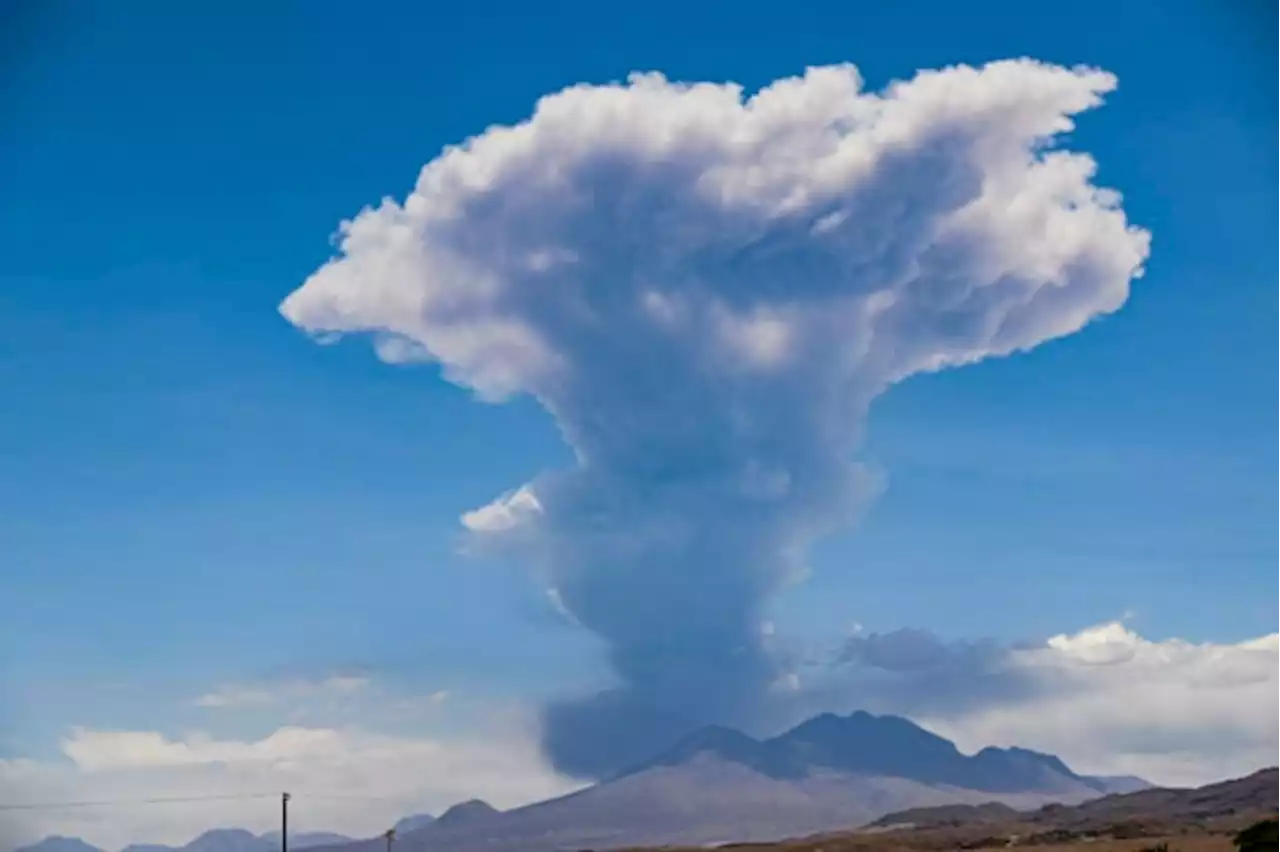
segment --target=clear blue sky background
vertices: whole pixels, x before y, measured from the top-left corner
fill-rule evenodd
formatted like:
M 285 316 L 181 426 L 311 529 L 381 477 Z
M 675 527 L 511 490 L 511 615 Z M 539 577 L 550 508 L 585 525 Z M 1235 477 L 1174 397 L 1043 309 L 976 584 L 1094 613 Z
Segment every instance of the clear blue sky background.
M 1277 342 L 1275 5 L 1259 1 L 951 2 L 477 4 L 190 3 L 128 2 L 8 4 L 0 20 L 0 496 L 0 690 L 11 690 L 10 744 L 42 741 L 71 724 L 165 726 L 165 702 L 222 682 L 365 664 L 412 683 L 538 695 L 592 671 L 586 641 L 551 618 L 530 578 L 512 567 L 473 564 L 455 554 L 458 514 L 569 458 L 549 419 L 531 403 L 483 406 L 427 369 L 384 366 L 363 342 L 317 348 L 276 315 L 276 304 L 331 253 L 326 236 L 363 205 L 409 190 L 419 168 L 446 144 L 528 115 L 538 96 L 576 82 L 605 82 L 648 68 L 682 79 L 736 80 L 751 89 L 814 64 L 854 61 L 874 87 L 923 67 L 1017 56 L 1099 65 L 1119 75 L 1120 91 L 1083 120 L 1073 144 L 1098 157 L 1101 183 L 1123 191 L 1130 219 L 1154 232 L 1150 271 L 1120 314 L 1028 355 L 909 382 L 877 403 L 868 450 L 889 484 L 858 530 L 822 543 L 811 582 L 777 602 L 779 629 L 828 635 L 856 620 L 872 630 L 918 625 L 954 637 L 1028 638 L 1077 628 L 1131 611 L 1144 635 L 1238 640 L 1276 630 L 1276 490 L 1272 353 Z

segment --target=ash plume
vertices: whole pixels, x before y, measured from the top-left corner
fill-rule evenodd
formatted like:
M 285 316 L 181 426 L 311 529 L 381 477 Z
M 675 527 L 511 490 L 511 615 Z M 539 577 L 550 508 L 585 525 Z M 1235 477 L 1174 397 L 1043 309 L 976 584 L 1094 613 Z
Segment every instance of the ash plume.
M 316 335 L 371 333 L 382 359 L 438 361 L 446 377 L 492 403 L 529 393 L 553 416 L 577 459 L 572 469 L 547 473 L 463 517 L 477 543 L 516 554 L 534 568 L 567 614 L 605 642 L 617 685 L 593 697 L 563 700 L 545 708 L 544 748 L 559 770 L 602 777 L 645 757 L 701 723 L 762 726 L 778 712 L 781 669 L 761 636 L 762 609 L 781 587 L 802 577 L 810 543 L 849 521 L 871 489 L 855 458 L 870 402 L 906 377 L 1030 349 L 1121 307 L 1148 254 L 1148 233 L 1127 224 L 1117 193 L 1092 186 L 1094 162 L 1052 144 L 1117 83 L 1107 72 L 1017 60 L 923 72 L 878 93 L 866 91 L 853 65 L 813 68 L 747 96 L 736 84 L 673 83 L 658 74 L 635 74 L 624 84 L 574 86 L 540 100 L 531 118 L 515 127 L 494 127 L 429 161 L 403 204 L 387 199 L 341 225 L 340 253 L 287 298 L 280 309 L 293 324 Z

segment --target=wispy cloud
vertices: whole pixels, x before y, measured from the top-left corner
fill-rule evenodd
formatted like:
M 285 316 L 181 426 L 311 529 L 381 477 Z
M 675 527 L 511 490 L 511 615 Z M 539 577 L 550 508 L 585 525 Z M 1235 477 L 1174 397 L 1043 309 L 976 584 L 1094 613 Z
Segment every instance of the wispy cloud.
M 288 680 L 275 683 L 246 685 L 230 684 L 199 696 L 192 702 L 195 706 L 208 709 L 239 709 L 277 704 L 283 702 L 327 696 L 331 697 L 352 696 L 370 688 L 372 681 L 368 676 L 356 674 L 333 674 L 318 680 Z
M 418 696 L 399 697 L 387 703 L 387 710 L 393 717 L 403 719 L 413 719 L 433 715 L 447 702 L 454 698 L 454 693 L 450 690 L 442 689 L 424 695 Z
M 200 696 L 193 701 L 194 706 L 205 708 L 235 708 L 266 705 L 271 703 L 277 699 L 278 693 L 263 689 L 255 689 L 233 686 L 229 686 Z

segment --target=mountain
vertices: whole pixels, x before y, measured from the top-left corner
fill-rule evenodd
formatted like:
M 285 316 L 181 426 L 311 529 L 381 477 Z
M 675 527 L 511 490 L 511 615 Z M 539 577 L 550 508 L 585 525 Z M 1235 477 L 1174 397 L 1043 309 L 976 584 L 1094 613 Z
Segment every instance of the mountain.
M 268 852 L 273 848 L 267 841 L 244 829 L 233 828 L 231 829 L 216 829 L 205 832 L 181 848 L 182 852 Z
M 553 852 L 563 850 L 770 840 L 858 826 L 888 812 L 916 807 L 955 804 L 979 805 L 995 800 L 1012 809 L 1032 809 L 1051 802 L 1077 803 L 1102 794 L 1098 781 L 1077 775 L 1058 758 L 1023 749 L 987 749 L 968 757 L 953 744 L 899 717 L 855 713 L 844 717 L 828 714 L 811 719 L 776 737 L 760 740 L 728 727 L 709 727 L 693 732 L 653 759 L 576 793 L 501 813 L 480 803 L 464 803 L 397 842 L 397 852 Z M 340 852 L 382 852 L 376 841 L 344 846 Z
M 1155 786 L 1144 779 L 1134 776 L 1092 776 L 1092 780 L 1098 784 L 1106 794 L 1120 794 L 1136 792 Z
M 997 803 L 916 808 L 884 815 L 868 826 L 874 828 L 905 826 L 920 828 L 1017 822 L 1073 829 L 1135 819 L 1178 821 L 1200 820 L 1240 814 L 1266 814 L 1275 810 L 1280 787 L 1276 768 L 1269 768 L 1245 777 L 1196 788 L 1155 788 L 1140 779 L 1129 777 L 1114 779 L 1120 786 L 1137 782 L 1146 786 L 1142 790 L 1103 796 L 1072 807 L 1059 804 L 1050 804 L 1030 812 L 1021 812 Z
M 425 815 L 406 818 L 398 827 L 395 852 L 560 852 L 567 850 L 772 840 L 854 828 L 893 812 L 899 820 L 942 818 L 958 823 L 998 821 L 1051 804 L 1057 809 L 1094 799 L 1128 801 L 1125 796 L 1098 798 L 1116 790 L 1146 785 L 1141 779 L 1082 777 L 1055 756 L 1019 748 L 987 748 L 968 756 L 949 741 L 902 718 L 857 712 L 846 716 L 822 714 L 775 737 L 761 740 L 727 727 L 710 727 L 695 731 L 650 760 L 573 794 L 502 812 L 477 799 L 456 804 L 434 820 Z M 232 830 L 209 832 L 179 850 L 151 849 L 137 852 L 276 852 L 279 837 Z M 324 852 L 386 852 L 382 838 L 343 843 Z M 1139 807 L 1157 807 L 1176 791 L 1146 790 L 1134 794 Z M 67 839 L 51 839 L 29 852 L 101 852 L 88 846 L 56 848 Z M 290 847 L 305 848 L 299 836 Z
M 435 823 L 397 840 L 397 852 L 541 852 L 693 843 L 700 844 L 742 840 L 769 840 L 858 825 L 887 810 L 907 805 L 955 802 L 978 803 L 990 798 L 990 793 L 931 787 L 908 779 L 867 777 L 818 771 L 802 779 L 773 779 L 746 766 L 703 753 L 684 764 L 639 772 L 560 798 L 492 815 L 484 821 L 452 826 Z M 1040 794 L 1010 794 L 1007 799 L 1020 807 L 1033 807 L 1053 798 Z M 382 852 L 376 841 L 341 847 L 341 852 Z
M 477 825 L 485 823 L 501 812 L 482 800 L 473 799 L 451 806 L 431 823 L 443 829 L 450 829 Z
M 774 779 L 800 778 L 819 768 L 841 772 L 907 778 L 928 784 L 994 792 L 1101 793 L 1111 792 L 1102 781 L 1077 775 L 1057 757 L 1019 748 L 986 748 L 971 757 L 963 754 L 951 742 L 898 716 L 875 716 L 860 710 L 846 717 L 828 713 L 813 718 L 772 739 L 759 741 L 732 729 L 711 726 L 694 733 L 660 756 L 623 774 L 631 774 L 659 766 L 679 765 L 697 753 L 708 753 L 750 767 Z
M 1022 817 L 1022 812 L 1005 804 L 994 802 L 988 802 L 978 805 L 952 804 L 939 806 L 913 808 L 887 814 L 868 824 L 865 828 L 893 828 L 898 827 L 931 828 L 981 824 L 991 824 L 1014 821 Z
M 420 829 L 430 824 L 435 821 L 435 817 L 431 814 L 421 813 L 404 817 L 395 823 L 394 830 L 398 836 Z
M 688 763 L 703 754 L 711 755 L 729 762 L 743 765 L 772 778 L 799 778 L 805 774 L 807 763 L 803 756 L 779 745 L 779 740 L 759 741 L 735 729 L 719 726 L 708 726 L 694 732 L 676 743 L 673 747 L 647 762 L 620 773 L 616 778 L 623 778 L 657 768 L 678 766 Z
M 1032 815 L 1033 821 L 1061 826 L 1077 826 L 1091 823 L 1155 817 L 1166 819 L 1205 819 L 1230 815 L 1275 813 L 1280 792 L 1280 774 L 1274 766 L 1244 777 L 1196 788 L 1152 788 L 1124 794 L 1110 795 L 1092 800 L 1073 808 L 1047 807 Z
M 294 833 L 290 831 L 288 849 L 293 850 L 300 850 L 348 843 L 352 842 L 352 838 L 332 832 L 317 831 Z M 261 835 L 259 839 L 266 843 L 271 852 L 277 852 L 280 848 L 280 831 L 273 831 Z
M 280 848 L 280 831 L 274 831 L 258 836 L 244 829 L 231 828 L 209 830 L 183 846 L 175 847 L 158 844 L 133 844 L 125 847 L 119 852 L 277 852 Z M 289 838 L 289 850 L 299 850 L 353 843 L 352 838 L 331 832 L 291 832 Z M 16 851 L 18 852 L 105 852 L 79 839 L 53 836 Z
M 78 838 L 66 837 L 54 835 L 46 838 L 34 844 L 20 848 L 15 852 L 104 852 L 98 848 Z

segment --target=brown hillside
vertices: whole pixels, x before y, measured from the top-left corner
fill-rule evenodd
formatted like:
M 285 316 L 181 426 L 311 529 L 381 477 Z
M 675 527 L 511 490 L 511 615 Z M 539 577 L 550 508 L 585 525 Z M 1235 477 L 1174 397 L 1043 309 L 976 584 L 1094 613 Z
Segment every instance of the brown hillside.
M 1078 852 L 1084 847 L 1094 852 L 1231 852 L 1236 833 L 1261 819 L 1275 816 L 1279 794 L 1277 769 L 1268 768 L 1243 778 L 1191 789 L 1157 788 L 1126 794 L 1109 795 L 1074 806 L 1050 805 L 1031 812 L 1014 812 L 999 804 L 918 808 L 889 815 L 860 831 L 815 836 L 770 844 L 735 844 L 718 847 L 733 852 L 944 852 L 1015 847 L 1035 847 L 1037 852 Z

